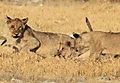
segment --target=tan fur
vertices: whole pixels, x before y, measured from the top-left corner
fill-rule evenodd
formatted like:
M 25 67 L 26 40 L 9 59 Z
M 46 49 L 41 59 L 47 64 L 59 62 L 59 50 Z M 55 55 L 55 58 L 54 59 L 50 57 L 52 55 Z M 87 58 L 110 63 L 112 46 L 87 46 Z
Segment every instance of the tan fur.
M 120 54 L 120 33 L 113 33 L 98 31 L 93 31 L 95 32 L 90 32 L 82 34 L 81 33 L 81 38 L 78 38 L 77 41 L 79 42 L 77 42 L 79 45 L 78 44 L 79 48 L 83 47 L 84 50 L 85 47 L 90 49 L 90 56 L 95 55 L 95 57 L 99 56 L 100 54 L 104 52 L 106 54 Z M 80 51 L 82 50 L 78 50 Z
M 74 46 L 74 38 L 71 37 L 65 34 L 56 33 L 44 32 L 36 31 L 34 30 L 26 24 L 28 20 L 28 18 L 24 19 L 20 19 L 18 18 L 12 19 L 9 17 L 7 17 L 7 24 L 10 31 L 14 39 L 16 39 L 17 46 L 18 44 L 20 47 L 20 49 L 24 50 L 22 51 L 28 50 L 34 52 L 38 51 L 41 55 L 61 55 L 61 53 L 65 53 L 62 55 L 71 55 L 71 50 Z
M 90 57 L 98 58 L 100 54 L 104 54 L 102 53 L 109 54 L 120 54 L 120 33 L 107 32 L 97 31 L 93 31 L 93 30 L 90 32 L 84 32 L 81 34 L 79 36 L 76 40 L 76 46 L 75 46 L 78 51 L 82 53 L 84 53 L 89 50 L 90 50 Z M 88 27 L 88 28 L 92 29 L 91 25 L 89 26 L 90 23 L 89 20 L 87 19 L 88 20 L 85 22 L 89 22 L 89 23 L 87 23 Z

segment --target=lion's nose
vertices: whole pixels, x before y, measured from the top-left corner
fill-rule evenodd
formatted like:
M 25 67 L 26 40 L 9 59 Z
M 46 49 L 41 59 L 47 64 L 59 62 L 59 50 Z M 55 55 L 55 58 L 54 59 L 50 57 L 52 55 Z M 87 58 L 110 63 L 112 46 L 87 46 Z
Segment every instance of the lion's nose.
M 11 28 L 14 28 L 14 25 L 12 25 Z

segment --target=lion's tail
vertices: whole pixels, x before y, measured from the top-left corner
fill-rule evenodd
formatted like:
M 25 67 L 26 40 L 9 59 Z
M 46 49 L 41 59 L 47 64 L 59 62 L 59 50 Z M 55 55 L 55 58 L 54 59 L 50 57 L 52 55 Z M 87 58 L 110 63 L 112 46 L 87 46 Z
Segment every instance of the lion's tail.
M 86 23 L 91 33 L 93 30 L 93 29 L 90 23 L 90 22 L 86 16 Z

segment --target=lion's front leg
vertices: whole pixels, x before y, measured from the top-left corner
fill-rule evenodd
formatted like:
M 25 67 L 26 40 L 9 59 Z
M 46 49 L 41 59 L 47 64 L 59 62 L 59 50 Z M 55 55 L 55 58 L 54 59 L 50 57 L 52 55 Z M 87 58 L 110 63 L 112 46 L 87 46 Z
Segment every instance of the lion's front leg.
M 37 53 L 36 52 L 39 48 L 41 44 L 42 43 L 38 42 L 40 41 L 34 38 L 28 38 L 30 39 L 25 41 L 24 39 L 21 44 L 23 44 L 23 46 L 21 48 L 22 51 L 26 51 L 31 52 Z
M 98 49 L 92 48 L 90 48 L 90 54 L 89 58 L 95 61 L 100 61 L 100 56 L 102 52 L 102 48 Z

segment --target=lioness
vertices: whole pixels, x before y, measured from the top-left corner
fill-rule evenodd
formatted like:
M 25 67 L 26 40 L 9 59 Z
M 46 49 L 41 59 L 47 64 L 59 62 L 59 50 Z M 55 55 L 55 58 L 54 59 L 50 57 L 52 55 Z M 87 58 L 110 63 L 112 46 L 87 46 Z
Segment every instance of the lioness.
M 75 47 L 74 46 L 74 38 L 71 37 L 65 34 L 56 33 L 44 32 L 37 31 L 33 30 L 30 26 L 27 25 L 28 19 L 28 18 L 21 19 L 17 18 L 15 18 L 13 19 L 7 16 L 7 23 L 9 30 L 10 31 L 13 38 L 14 39 L 16 40 L 17 45 L 21 46 L 20 47 L 19 49 L 26 50 L 26 49 L 32 52 L 35 52 L 35 54 L 37 50 L 41 55 L 58 55 L 56 54 L 60 55 L 61 53 L 62 52 L 66 54 L 66 52 L 68 56 L 69 55 L 71 54 L 71 48 Z
M 76 48 L 79 48 L 78 51 L 82 51 L 84 53 L 89 50 L 90 50 L 90 57 L 94 57 L 95 59 L 99 59 L 99 56 L 104 53 L 105 54 L 120 54 L 120 32 L 116 33 L 110 32 L 94 31 L 93 30 L 90 32 L 86 32 L 79 34 L 73 34 L 73 36 L 77 38 L 77 45 L 78 47 Z M 88 19 L 86 17 L 86 21 L 87 23 L 89 28 L 93 28 L 88 24 L 90 24 Z

